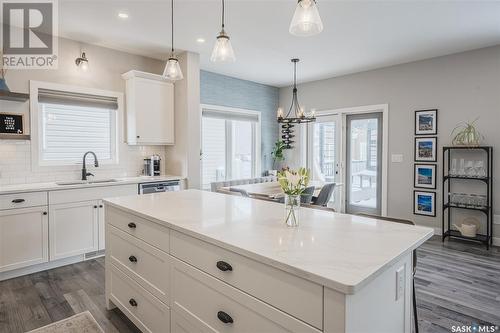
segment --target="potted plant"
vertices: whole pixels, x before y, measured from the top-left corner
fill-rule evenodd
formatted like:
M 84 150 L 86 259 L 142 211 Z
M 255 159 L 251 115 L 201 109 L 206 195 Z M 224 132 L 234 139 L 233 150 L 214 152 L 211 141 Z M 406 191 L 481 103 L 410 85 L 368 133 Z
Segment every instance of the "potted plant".
M 277 163 L 284 161 L 285 157 L 284 156 L 284 151 L 286 147 L 285 143 L 281 140 L 276 140 L 275 144 L 271 153 L 273 157 L 273 169 L 268 171 L 269 175 L 276 176 L 277 176 L 278 173 L 277 168 Z
M 310 179 L 310 173 L 308 169 L 304 168 L 300 168 L 296 171 L 288 169 L 278 173 L 278 181 L 282 190 L 285 195 L 284 206 L 285 204 L 285 222 L 287 226 L 294 227 L 298 226 L 299 222 L 299 211 L 301 199 L 301 195 L 304 191 L 308 184 Z
M 484 138 L 482 134 L 477 130 L 476 125 L 476 121 L 480 118 L 476 118 L 473 122 L 464 122 L 455 127 L 451 134 L 453 138 L 452 139 L 452 144 L 456 146 L 471 146 L 469 147 L 479 146 L 481 142 Z

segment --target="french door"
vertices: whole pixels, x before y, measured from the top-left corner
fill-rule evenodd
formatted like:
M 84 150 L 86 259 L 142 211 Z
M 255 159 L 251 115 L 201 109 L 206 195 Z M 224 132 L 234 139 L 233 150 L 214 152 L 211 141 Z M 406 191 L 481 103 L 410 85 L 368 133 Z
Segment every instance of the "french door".
M 318 116 L 316 122 L 310 123 L 308 129 L 308 154 L 307 159 L 308 167 L 311 171 L 311 176 L 312 180 L 319 181 L 323 183 L 334 183 L 339 184 L 342 179 L 341 145 L 342 131 L 342 123 L 340 115 L 330 115 L 326 116 Z M 337 211 L 341 211 L 342 203 L 338 186 L 332 198 L 332 202 L 328 205 L 337 209 Z
M 346 115 L 346 186 L 346 213 L 354 214 L 359 213 L 365 213 L 381 215 L 382 163 L 382 112 L 375 112 L 373 113 L 351 114 Z

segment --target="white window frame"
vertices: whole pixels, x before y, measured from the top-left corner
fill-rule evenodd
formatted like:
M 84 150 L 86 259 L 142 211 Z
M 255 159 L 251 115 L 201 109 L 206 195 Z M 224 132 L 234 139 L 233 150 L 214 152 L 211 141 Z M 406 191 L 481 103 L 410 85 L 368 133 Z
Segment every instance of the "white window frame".
M 40 89 L 44 89 L 91 95 L 111 97 L 116 98 L 118 107 L 114 110 L 115 114 L 112 120 L 112 136 L 115 138 L 112 141 L 112 159 L 98 162 L 102 165 L 109 165 L 114 166 L 119 164 L 120 146 L 123 136 L 123 108 L 124 98 L 123 93 L 119 92 L 91 88 L 61 84 L 30 80 L 30 98 L 31 132 L 31 162 L 33 171 L 59 171 L 76 170 L 82 167 L 82 162 L 78 161 L 73 162 L 55 161 L 42 161 L 40 153 L 43 145 L 42 130 L 43 123 L 41 117 L 41 107 L 38 96 Z
M 211 110 L 216 111 L 237 113 L 243 115 L 257 116 L 257 120 L 252 127 L 252 153 L 255 157 L 252 167 L 252 177 L 259 177 L 261 173 L 261 139 L 262 141 L 261 132 L 261 112 L 253 110 L 220 106 L 216 105 L 202 104 L 200 106 L 201 119 L 200 126 L 200 147 L 202 147 L 203 132 L 201 133 L 202 129 L 203 115 L 203 110 Z M 227 126 L 227 119 L 226 122 L 226 179 L 232 172 L 232 162 L 227 157 L 232 155 L 231 151 L 232 143 L 229 139 L 231 136 L 232 126 Z M 201 183 L 203 184 L 203 161 L 201 161 L 200 174 Z

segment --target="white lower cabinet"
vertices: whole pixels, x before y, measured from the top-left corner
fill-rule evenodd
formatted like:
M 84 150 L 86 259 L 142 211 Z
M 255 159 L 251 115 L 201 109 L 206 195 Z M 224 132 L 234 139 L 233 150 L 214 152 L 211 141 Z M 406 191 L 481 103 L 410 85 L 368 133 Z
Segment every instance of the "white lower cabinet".
M 48 223 L 47 206 L 23 208 L 16 209 L 0 210 L 0 272 L 2 272 L 29 266 L 36 264 L 48 262 Z
M 83 254 L 89 252 L 98 251 L 98 240 L 99 200 L 93 200 L 73 203 L 67 203 L 51 205 L 49 212 L 50 217 L 49 221 L 50 259 L 54 260 Z
M 107 282 L 106 286 L 109 299 L 120 308 L 135 325 L 144 333 L 148 332 L 153 333 L 165 333 L 170 332 L 170 308 L 139 285 L 115 266 L 112 264 L 106 265 Z
M 104 206 L 102 200 L 99 200 L 98 203 L 99 207 L 98 214 L 98 250 L 100 251 L 105 249 L 105 221 Z

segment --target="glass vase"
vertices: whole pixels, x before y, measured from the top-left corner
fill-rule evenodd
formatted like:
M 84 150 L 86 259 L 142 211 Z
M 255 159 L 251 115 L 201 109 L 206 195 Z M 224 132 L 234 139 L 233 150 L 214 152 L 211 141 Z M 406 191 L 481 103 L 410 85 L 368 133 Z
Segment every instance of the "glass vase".
M 287 226 L 292 227 L 297 227 L 299 224 L 299 219 L 300 199 L 300 195 L 285 195 L 285 199 L 284 203 L 285 207 L 285 222 Z

